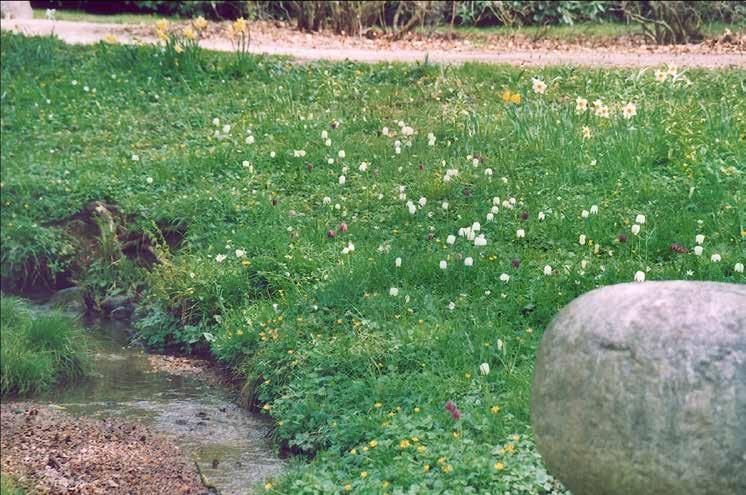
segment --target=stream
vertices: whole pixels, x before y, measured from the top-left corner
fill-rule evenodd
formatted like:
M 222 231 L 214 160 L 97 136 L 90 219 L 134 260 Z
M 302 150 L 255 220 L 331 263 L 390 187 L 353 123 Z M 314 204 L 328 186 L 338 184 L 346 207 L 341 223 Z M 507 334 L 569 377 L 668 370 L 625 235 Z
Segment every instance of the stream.
M 242 409 L 232 400 L 230 391 L 218 385 L 209 384 L 190 376 L 172 374 L 154 369 L 147 353 L 136 347 L 128 346 L 127 326 L 115 321 L 97 321 L 88 327 L 94 363 L 94 375 L 78 383 L 37 396 L 36 401 L 62 407 L 68 414 L 95 418 L 116 417 L 130 421 L 138 421 L 155 431 L 169 435 L 176 444 L 196 461 L 207 480 L 223 495 L 256 493 L 261 482 L 279 473 L 284 464 L 275 453 L 268 437 L 272 424 L 270 420 Z

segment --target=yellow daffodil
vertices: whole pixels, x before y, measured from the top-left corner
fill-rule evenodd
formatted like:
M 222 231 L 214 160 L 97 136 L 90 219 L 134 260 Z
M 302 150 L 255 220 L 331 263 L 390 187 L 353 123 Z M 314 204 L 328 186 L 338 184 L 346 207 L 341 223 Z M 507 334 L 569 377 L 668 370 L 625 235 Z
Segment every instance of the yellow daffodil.
M 194 28 L 198 31 L 204 31 L 208 26 L 208 22 L 204 17 L 200 16 L 193 21 Z
M 242 17 L 235 20 L 232 25 L 233 30 L 236 34 L 240 34 L 245 32 L 248 26 L 247 21 Z
M 197 38 L 197 32 L 189 26 L 187 26 L 183 29 L 182 33 L 184 37 L 190 40 L 196 40 Z
M 166 19 L 159 19 L 155 24 L 157 30 L 160 31 L 164 31 L 164 32 L 168 29 L 170 24 L 168 20 Z

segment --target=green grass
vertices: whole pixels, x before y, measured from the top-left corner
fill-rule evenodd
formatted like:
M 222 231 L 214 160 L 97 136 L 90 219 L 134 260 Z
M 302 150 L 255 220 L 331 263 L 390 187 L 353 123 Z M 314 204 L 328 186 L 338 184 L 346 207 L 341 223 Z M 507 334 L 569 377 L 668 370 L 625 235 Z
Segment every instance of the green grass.
M 86 371 L 88 362 L 81 330 L 70 317 L 56 312 L 38 313 L 21 300 L 3 295 L 0 299 L 0 333 L 2 361 L 0 379 L 0 392 L 2 396 L 13 395 L 21 395 L 45 390 L 54 385 L 72 381 L 82 376 Z
M 9 476 L 3 473 L 0 477 L 0 495 L 24 495 L 26 492 L 19 487 L 17 485 Z
M 146 14 L 125 13 L 105 15 L 88 13 L 83 11 L 69 10 L 56 10 L 55 15 L 55 19 L 61 21 L 70 21 L 117 24 L 153 24 L 159 19 L 165 17 Z M 46 19 L 46 9 L 34 9 L 33 14 L 35 19 Z
M 529 403 L 535 348 L 552 316 L 573 298 L 598 286 L 631 281 L 639 270 L 650 280 L 681 279 L 745 282 L 735 264 L 744 262 L 745 213 L 743 189 L 746 158 L 744 70 L 680 71 L 657 83 L 653 68 L 643 70 L 533 69 L 467 64 L 457 67 L 331 63 L 292 64 L 272 58 L 252 58 L 237 66 L 231 54 L 191 53 L 188 58 L 147 47 L 113 46 L 67 47 L 50 40 L 2 34 L 2 269 L 6 281 L 49 265 L 72 268 L 77 257 L 63 223 L 93 199 L 115 204 L 127 215 L 127 230 L 149 233 L 162 262 L 149 270 L 139 334 L 149 345 L 207 349 L 247 377 L 246 394 L 277 421 L 274 439 L 302 455 L 271 488 L 278 493 L 363 493 L 550 493 L 551 485 L 532 444 Z M 612 113 L 609 119 L 575 111 L 577 97 L 603 100 Z M 488 244 L 479 247 L 456 233 L 478 221 Z M 185 232 L 180 244 L 169 248 L 161 235 L 167 225 L 180 225 Z M 520 104 L 502 102 L 505 88 L 522 96 Z M 532 76 L 549 85 L 544 95 L 532 92 Z M 621 107 L 635 101 L 637 116 L 625 120 Z M 450 399 L 462 412 L 458 421 L 443 407 Z M 696 234 L 704 234 L 703 255 L 693 254 Z M 646 215 L 637 236 L 631 232 L 638 215 Z M 406 138 L 398 120 L 417 132 Z M 480 375 L 481 363 L 489 363 L 490 374 Z M 671 249 L 674 242 L 689 250 L 684 254 Z M 447 169 L 460 172 L 446 183 Z M 384 126 L 397 136 L 382 136 Z

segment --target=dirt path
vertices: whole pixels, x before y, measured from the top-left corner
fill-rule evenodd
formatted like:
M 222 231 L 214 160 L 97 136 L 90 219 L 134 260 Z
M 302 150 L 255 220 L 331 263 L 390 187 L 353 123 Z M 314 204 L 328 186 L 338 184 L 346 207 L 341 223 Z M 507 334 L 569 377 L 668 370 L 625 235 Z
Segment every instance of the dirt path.
M 349 60 L 361 62 L 412 62 L 426 60 L 438 63 L 452 63 L 477 62 L 534 66 L 557 65 L 577 65 L 607 67 L 635 67 L 673 64 L 682 67 L 722 68 L 731 66 L 746 67 L 746 48 L 743 37 L 733 43 L 716 43 L 670 47 L 622 46 L 599 43 L 572 44 L 542 43 L 529 45 L 504 37 L 478 47 L 468 40 L 448 41 L 418 41 L 405 43 L 392 43 L 362 38 L 344 38 L 325 35 L 305 35 L 281 26 L 265 23 L 252 32 L 251 52 L 290 56 L 302 60 Z M 148 27 L 84 22 L 36 20 L 2 20 L 2 29 L 9 29 L 32 35 L 47 35 L 53 32 L 67 43 L 78 44 L 96 43 L 112 33 L 121 42 L 132 43 L 138 40 L 152 42 L 152 28 Z M 233 49 L 230 41 L 219 33 L 201 41 L 202 46 L 211 50 L 229 51 Z
M 189 495 L 210 493 L 202 484 L 193 463 L 188 460 L 171 441 L 136 423 L 114 420 L 98 421 L 82 418 L 74 418 L 48 406 L 29 403 L 10 403 L 0 406 L 0 441 L 3 472 L 8 472 L 22 484 L 43 493 L 58 494 L 68 493 L 93 494 L 161 493 Z

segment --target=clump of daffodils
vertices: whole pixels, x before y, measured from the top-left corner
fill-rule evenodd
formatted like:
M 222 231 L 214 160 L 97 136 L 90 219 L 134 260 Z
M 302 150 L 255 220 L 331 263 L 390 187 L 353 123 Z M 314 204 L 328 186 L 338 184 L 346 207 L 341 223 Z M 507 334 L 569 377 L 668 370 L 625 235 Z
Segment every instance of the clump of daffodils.
M 189 25 L 184 26 L 181 30 L 174 26 L 166 19 L 160 19 L 155 24 L 155 34 L 157 39 L 164 44 L 167 51 L 171 51 L 177 54 L 183 53 L 187 51 L 194 53 L 199 49 L 199 42 L 202 36 L 202 32 L 206 29 L 207 23 L 206 19 L 199 17 Z
M 243 58 L 248 54 L 251 38 L 251 33 L 247 20 L 242 17 L 237 19 L 231 24 L 229 25 L 228 32 L 228 36 L 234 48 L 234 52 L 239 59 Z

